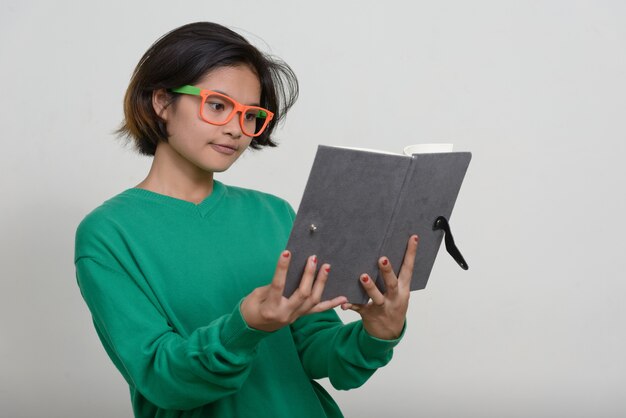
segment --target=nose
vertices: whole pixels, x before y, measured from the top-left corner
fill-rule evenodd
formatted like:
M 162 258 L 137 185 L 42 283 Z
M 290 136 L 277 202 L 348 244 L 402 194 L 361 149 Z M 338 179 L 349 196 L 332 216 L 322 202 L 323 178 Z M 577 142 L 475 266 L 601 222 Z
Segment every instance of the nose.
M 223 125 L 223 132 L 228 135 L 235 139 L 239 139 L 243 134 L 242 129 L 240 125 L 240 112 L 237 112 L 231 119 L 227 124 Z

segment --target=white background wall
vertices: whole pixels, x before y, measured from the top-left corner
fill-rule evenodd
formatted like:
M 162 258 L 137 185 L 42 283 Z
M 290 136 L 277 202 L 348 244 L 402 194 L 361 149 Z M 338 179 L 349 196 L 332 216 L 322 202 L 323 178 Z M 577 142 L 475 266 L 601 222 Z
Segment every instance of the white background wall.
M 1 0 L 0 13 L 0 417 L 130 417 L 128 388 L 101 348 L 74 279 L 73 233 L 81 218 L 107 198 L 141 181 L 151 160 L 137 155 L 111 134 L 122 118 L 121 100 L 135 64 L 152 42 L 172 28 L 197 20 L 213 20 L 236 29 L 265 50 L 284 58 L 299 75 L 302 96 L 279 134 L 280 148 L 247 154 L 220 180 L 277 194 L 297 207 L 318 143 L 400 150 L 407 143 L 453 141 L 457 150 L 470 150 L 474 157 L 452 217 L 457 240 L 471 267 L 464 273 L 447 257 L 439 257 L 427 288 L 412 295 L 408 331 L 389 366 L 379 371 L 362 389 L 333 394 L 348 417 L 626 417 L 626 278 L 624 273 L 626 118 L 626 3 L 621 1 L 311 1 L 229 1 L 44 2 Z

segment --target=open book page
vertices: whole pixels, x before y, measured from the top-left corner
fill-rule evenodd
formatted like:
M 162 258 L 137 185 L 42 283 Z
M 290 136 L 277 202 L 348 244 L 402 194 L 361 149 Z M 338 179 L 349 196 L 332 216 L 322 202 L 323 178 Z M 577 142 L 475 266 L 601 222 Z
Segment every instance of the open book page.
M 351 150 L 369 152 L 382 154 L 391 155 L 397 155 L 402 156 L 406 154 L 387 151 L 381 150 L 372 149 L 364 148 L 354 147 L 336 146 L 336 148 L 346 149 Z
M 404 154 L 406 155 L 421 154 L 440 153 L 453 152 L 453 144 L 449 143 L 430 143 L 428 144 L 418 144 L 410 145 L 404 148 Z
M 415 144 L 404 147 L 403 153 L 399 153 L 382 150 L 378 150 L 374 149 L 353 147 L 338 146 L 335 148 L 339 148 L 383 154 L 392 155 L 406 156 L 410 156 L 414 154 L 427 153 L 432 153 L 453 152 L 453 144 L 449 143 L 433 143 L 429 144 Z

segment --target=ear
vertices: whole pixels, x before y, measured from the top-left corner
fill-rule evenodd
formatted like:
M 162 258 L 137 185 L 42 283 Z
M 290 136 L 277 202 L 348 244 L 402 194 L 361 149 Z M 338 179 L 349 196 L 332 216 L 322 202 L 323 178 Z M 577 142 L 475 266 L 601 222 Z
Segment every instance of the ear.
M 159 89 L 154 91 L 153 92 L 152 99 L 152 103 L 155 113 L 159 116 L 164 120 L 167 121 L 168 111 L 168 107 L 169 109 L 168 103 L 170 100 L 170 96 L 165 89 Z

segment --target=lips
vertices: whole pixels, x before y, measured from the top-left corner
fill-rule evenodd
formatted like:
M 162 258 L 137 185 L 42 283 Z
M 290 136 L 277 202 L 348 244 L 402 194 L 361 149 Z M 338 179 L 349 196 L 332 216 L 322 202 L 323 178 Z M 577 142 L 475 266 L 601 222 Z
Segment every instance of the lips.
M 216 151 L 222 154 L 228 155 L 232 155 L 233 154 L 237 151 L 237 147 L 232 145 L 224 144 L 211 143 L 210 146 Z

